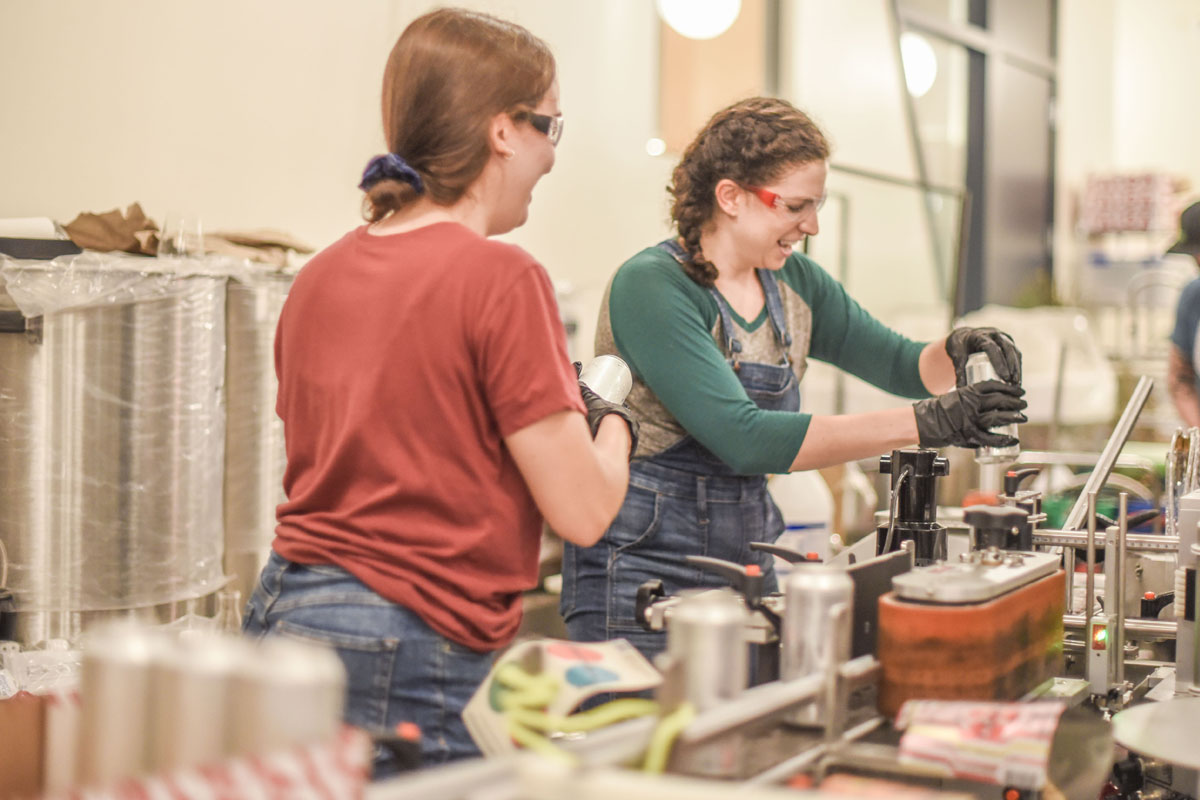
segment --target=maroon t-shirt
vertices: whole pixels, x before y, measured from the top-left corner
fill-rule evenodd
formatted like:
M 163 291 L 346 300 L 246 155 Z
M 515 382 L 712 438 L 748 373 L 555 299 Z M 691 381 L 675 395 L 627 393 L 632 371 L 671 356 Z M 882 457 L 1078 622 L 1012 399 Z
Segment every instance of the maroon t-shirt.
M 521 248 L 487 239 L 456 223 L 439 223 L 406 233 L 376 237 L 360 227 L 314 257 L 299 273 L 284 305 L 277 332 L 275 357 L 279 386 L 277 411 L 284 423 L 288 463 L 284 478 L 287 501 L 279 506 L 274 551 L 296 563 L 341 565 L 382 596 L 415 611 L 438 633 L 480 652 L 502 647 L 512 639 L 520 622 L 520 592 L 535 586 L 542 518 L 502 438 L 561 410 L 586 411 L 570 364 L 551 282 L 543 268 Z

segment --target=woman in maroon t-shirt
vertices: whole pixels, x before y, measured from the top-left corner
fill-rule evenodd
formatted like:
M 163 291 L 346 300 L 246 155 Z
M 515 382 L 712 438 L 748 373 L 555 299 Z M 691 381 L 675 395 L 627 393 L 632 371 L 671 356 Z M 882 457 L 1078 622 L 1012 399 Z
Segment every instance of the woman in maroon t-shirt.
M 563 538 L 585 546 L 597 541 L 625 497 L 633 432 L 625 410 L 582 391 L 570 366 L 549 277 L 523 249 L 489 240 L 524 223 L 535 183 L 552 168 L 562 127 L 554 59 L 544 43 L 519 26 L 482 14 L 446 9 L 426 14 L 407 27 L 391 53 L 384 76 L 383 121 L 389 153 L 371 160 L 363 176 L 368 222 L 317 255 L 299 273 L 285 305 L 276 335 L 277 410 L 284 423 L 288 462 L 273 551 L 250 602 L 243 628 L 251 635 L 284 634 L 323 641 L 336 648 L 348 672 L 347 721 L 372 730 L 391 730 L 404 721 L 420 726 L 424 763 L 437 763 L 478 753 L 461 720 L 462 709 L 520 623 L 520 593 L 535 585 L 542 518 Z M 376 759 L 377 778 L 396 766 L 381 752 Z

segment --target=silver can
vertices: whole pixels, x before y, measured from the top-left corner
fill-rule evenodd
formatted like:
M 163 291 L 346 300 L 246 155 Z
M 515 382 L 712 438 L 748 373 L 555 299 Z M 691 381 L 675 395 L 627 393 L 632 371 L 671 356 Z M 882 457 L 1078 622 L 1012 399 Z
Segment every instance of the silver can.
M 667 653 L 682 666 L 685 698 L 700 712 L 737 697 L 746 688 L 748 677 L 748 649 L 745 637 L 747 612 L 741 601 L 729 588 L 699 592 L 684 598 L 672 612 L 669 622 Z
M 748 646 L 746 640 L 748 613 L 741 599 L 728 588 L 689 593 L 671 613 L 668 624 L 667 661 L 673 665 L 673 677 L 681 682 L 682 698 L 692 704 L 698 713 L 737 699 L 745 689 L 748 681 Z M 670 764 L 671 771 L 697 777 L 729 778 L 735 775 L 742 760 L 745 739 L 740 733 L 710 743 L 676 750 Z
M 849 659 L 851 638 L 850 633 L 854 585 L 852 579 L 839 567 L 812 564 L 792 571 L 785 582 L 785 605 L 781 643 L 780 675 L 782 680 L 792 680 L 827 671 Z M 809 726 L 823 724 L 826 717 L 825 698 L 821 697 L 799 709 L 789 720 L 793 724 Z M 843 616 L 837 613 L 839 608 L 845 609 Z
M 334 649 L 315 643 L 275 635 L 262 640 L 235 679 L 232 689 L 231 728 L 234 751 L 237 755 L 255 754 L 332 739 L 340 729 L 345 699 L 346 677 L 343 666 Z
M 230 733 L 231 690 L 236 672 L 249 662 L 250 644 L 241 638 L 205 632 L 183 632 L 174 646 L 160 654 L 152 670 L 149 716 L 149 751 L 150 767 L 157 772 L 177 770 L 221 761 L 233 754 Z
M 580 373 L 579 380 L 602 398 L 613 403 L 623 403 L 632 387 L 632 377 L 630 369 L 622 359 L 614 355 L 602 354 L 594 358 Z
M 988 355 L 982 351 L 969 355 L 966 366 L 966 381 L 970 385 L 985 381 L 999 379 L 994 367 Z M 1019 444 L 1008 447 L 980 447 L 975 449 L 975 461 L 980 464 L 1012 463 L 1020 453 Z M 1018 438 L 1018 425 L 1014 423 L 990 429 L 991 433 Z
M 80 684 L 81 706 L 78 769 L 78 783 L 86 787 L 101 787 L 125 777 L 147 773 L 150 767 L 148 731 L 148 713 L 152 671 L 155 663 L 167 645 L 162 638 L 140 627 L 127 623 L 115 623 L 92 629 L 84 638 Z

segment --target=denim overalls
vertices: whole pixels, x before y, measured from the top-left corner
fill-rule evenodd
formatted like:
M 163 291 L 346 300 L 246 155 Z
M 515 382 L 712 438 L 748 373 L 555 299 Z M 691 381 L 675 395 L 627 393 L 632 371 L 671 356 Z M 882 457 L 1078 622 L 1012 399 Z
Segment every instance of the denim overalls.
M 560 607 L 572 640 L 590 641 L 625 638 L 649 658 L 666 648 L 666 636 L 644 631 L 634 618 L 636 590 L 645 580 L 660 579 L 668 596 L 689 588 L 727 586 L 726 580 L 686 564 L 685 555 L 702 555 L 744 564 L 759 563 L 765 577 L 765 592 L 777 589 L 771 556 L 749 550 L 750 542 L 773 542 L 785 528 L 781 516 L 766 489 L 766 475 L 739 475 L 690 435 L 661 453 L 630 464 L 630 484 L 622 509 L 600 541 L 588 549 L 565 543 L 563 569 L 564 584 Z M 783 355 L 778 365 L 741 361 L 742 343 L 738 340 L 728 304 L 715 289 L 709 288 L 718 305 L 725 356 L 751 399 L 764 410 L 799 411 L 800 403 L 799 383 L 787 354 L 791 341 L 774 272 L 760 269 L 758 275 L 763 288 L 770 323 Z M 674 240 L 658 244 L 682 263 L 688 257 Z

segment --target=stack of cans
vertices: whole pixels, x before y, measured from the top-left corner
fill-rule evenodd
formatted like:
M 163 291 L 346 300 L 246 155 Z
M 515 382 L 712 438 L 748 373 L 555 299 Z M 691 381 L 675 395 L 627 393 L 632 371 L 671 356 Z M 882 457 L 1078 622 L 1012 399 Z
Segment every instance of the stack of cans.
M 168 772 L 291 747 L 331 740 L 340 729 L 345 689 L 345 671 L 335 652 L 316 644 L 280 637 L 256 643 L 232 635 L 204 632 L 176 637 L 130 624 L 98 628 L 85 638 L 80 689 L 81 705 L 75 783 L 81 786 L 102 786 L 126 777 Z

